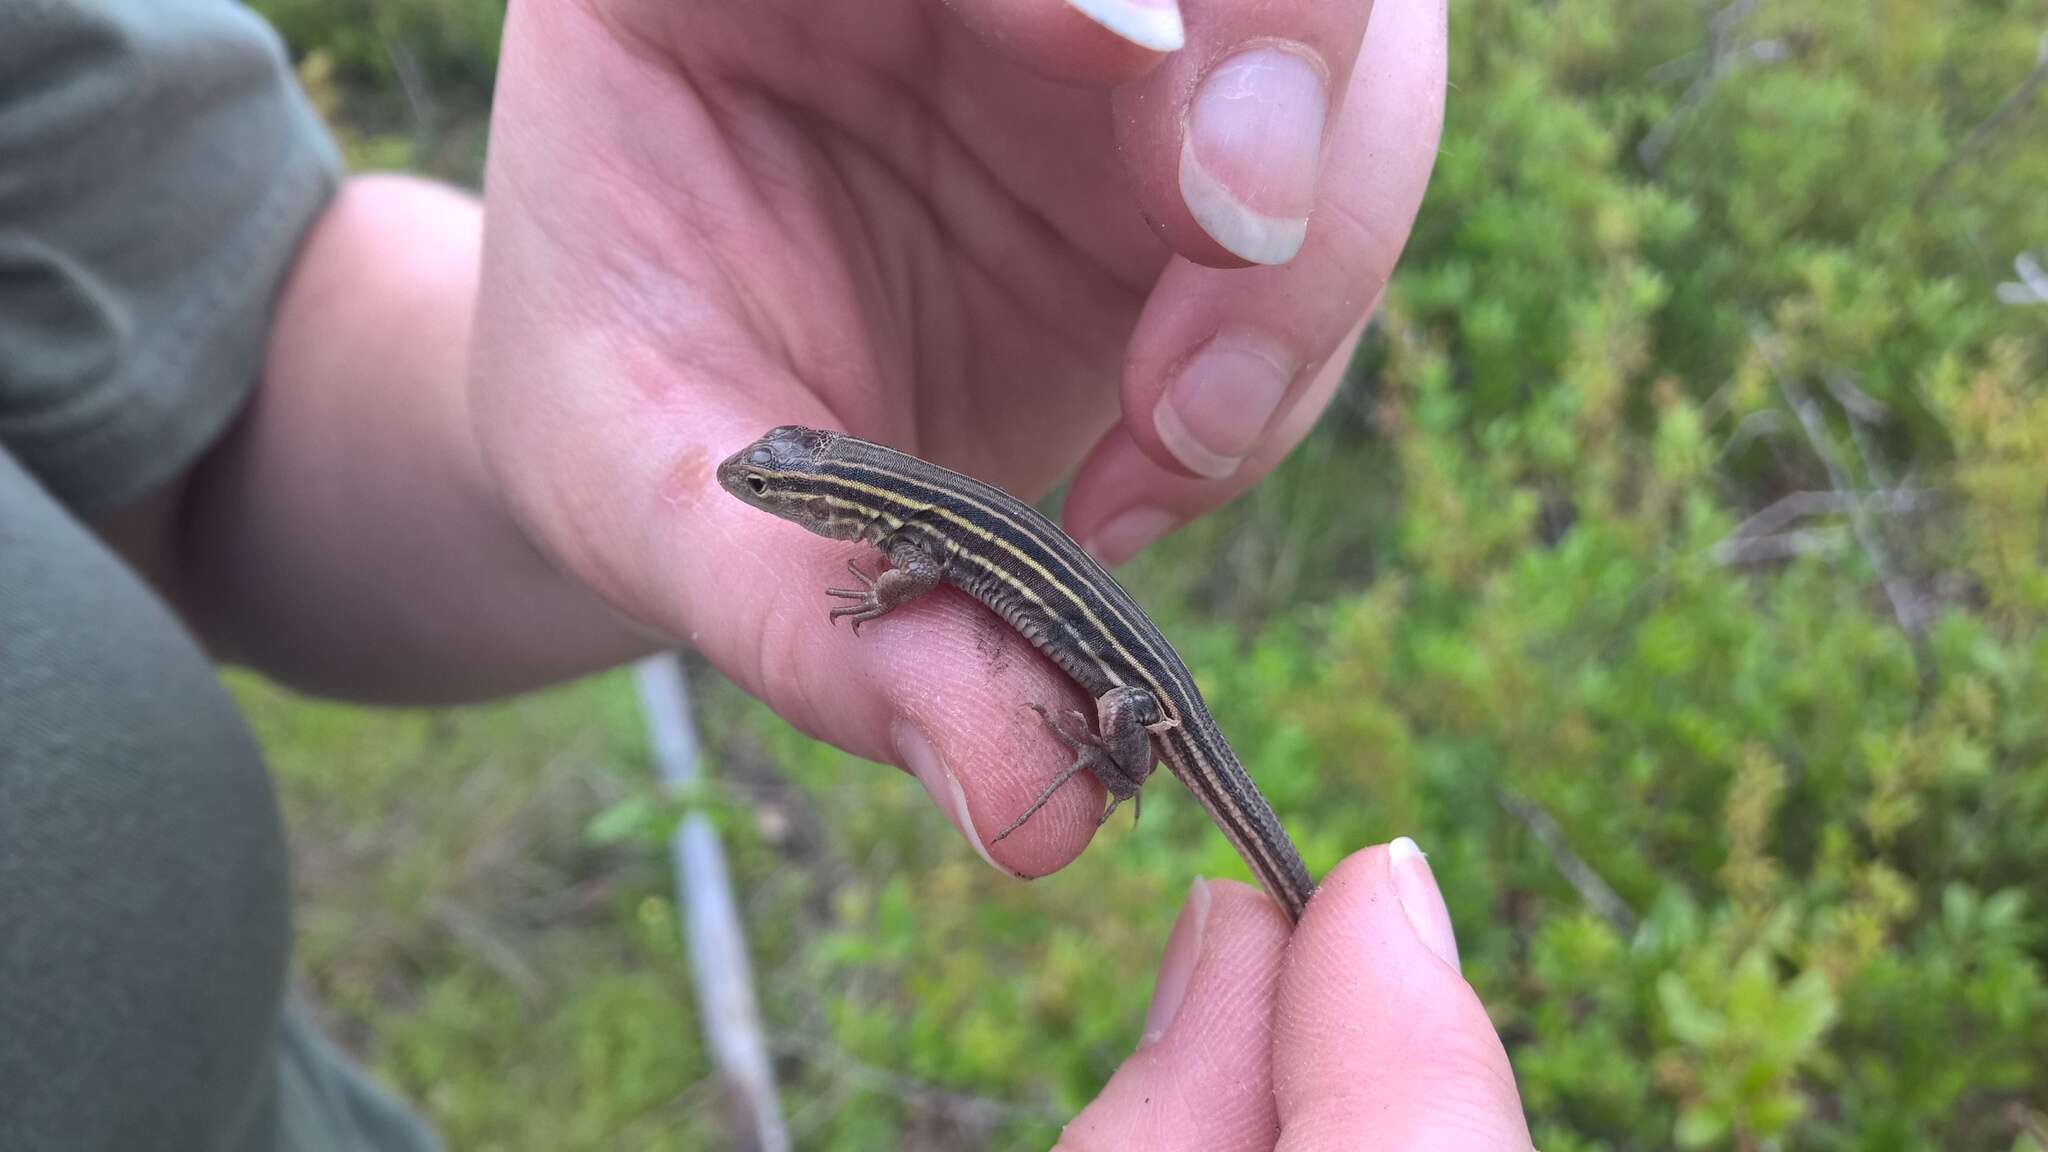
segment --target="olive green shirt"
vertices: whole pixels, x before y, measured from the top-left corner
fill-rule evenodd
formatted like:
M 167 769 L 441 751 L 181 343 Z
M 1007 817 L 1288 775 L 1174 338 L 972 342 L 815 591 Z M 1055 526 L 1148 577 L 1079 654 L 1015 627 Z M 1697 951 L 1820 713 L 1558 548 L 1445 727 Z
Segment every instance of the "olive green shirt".
M 234 418 L 255 385 L 275 298 L 303 237 L 337 186 L 339 162 L 272 32 L 248 10 L 224 0 L 5 0 L 0 3 L 0 1148 L 12 1152 L 409 1150 L 433 1147 L 423 1129 L 320 1038 L 288 996 L 289 888 L 285 837 L 259 752 L 199 647 L 168 608 L 84 526 L 85 518 L 126 504 L 189 469 Z

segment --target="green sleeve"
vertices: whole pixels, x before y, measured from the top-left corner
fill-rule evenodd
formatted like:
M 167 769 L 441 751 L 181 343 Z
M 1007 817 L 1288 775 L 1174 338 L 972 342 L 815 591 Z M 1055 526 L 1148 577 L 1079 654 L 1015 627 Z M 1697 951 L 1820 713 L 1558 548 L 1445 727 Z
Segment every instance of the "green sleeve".
M 337 186 L 340 165 L 334 147 L 297 84 L 278 38 L 252 11 L 226 0 L 9 0 L 0 6 L 0 443 L 61 502 L 82 515 L 113 508 L 144 494 L 188 467 L 229 424 L 257 378 L 275 298 L 302 238 Z

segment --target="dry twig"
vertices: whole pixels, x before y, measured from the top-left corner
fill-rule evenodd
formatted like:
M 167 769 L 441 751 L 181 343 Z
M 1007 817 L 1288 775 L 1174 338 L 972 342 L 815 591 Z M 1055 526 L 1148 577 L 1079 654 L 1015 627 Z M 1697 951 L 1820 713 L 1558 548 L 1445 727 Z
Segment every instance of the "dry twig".
M 1936 674 L 1921 601 L 1888 551 L 1866 501 L 1851 500 L 1847 511 L 1857 541 L 1876 572 L 1895 617 L 1910 642 L 1918 671 L 1923 700 L 1931 692 Z M 1825 418 L 1804 384 L 1782 369 L 1762 332 L 1752 331 L 1752 342 L 1773 376 L 1837 493 L 1855 491 L 1828 438 Z M 1867 473 L 1875 459 L 1865 456 Z
M 1621 940 L 1633 939 L 1638 921 L 1632 909 L 1595 870 L 1573 851 L 1555 820 L 1539 805 L 1504 788 L 1496 793 L 1502 807 L 1521 822 L 1550 857 L 1555 867 L 1592 910 L 1604 920 Z
M 1801 491 L 1788 494 L 1745 520 L 1730 533 L 1727 540 L 1763 537 L 1784 531 L 1798 521 L 1814 516 L 1846 513 L 1859 504 L 1887 513 L 1904 513 L 1924 508 L 1932 502 L 1933 493 L 1923 489 L 1893 489 L 1893 490 L 1837 492 L 1827 491 Z
M 1736 43 L 1736 33 L 1756 5 L 1756 0 L 1733 0 L 1710 19 L 1706 60 L 1700 72 L 1674 105 L 1671 113 L 1651 129 L 1637 146 L 1638 158 L 1648 172 L 1656 172 L 1684 123 L 1725 75 L 1750 62 L 1769 64 L 1786 58 L 1786 47 L 1778 40 L 1766 40 L 1743 44 Z
M 1970 132 L 1922 187 L 1915 199 L 1915 208 L 1922 207 L 1937 195 L 1958 170 L 1986 147 L 1992 139 L 2031 108 L 2044 85 L 2048 85 L 2048 33 L 2044 33 L 2038 45 L 2034 64 L 1993 111 Z

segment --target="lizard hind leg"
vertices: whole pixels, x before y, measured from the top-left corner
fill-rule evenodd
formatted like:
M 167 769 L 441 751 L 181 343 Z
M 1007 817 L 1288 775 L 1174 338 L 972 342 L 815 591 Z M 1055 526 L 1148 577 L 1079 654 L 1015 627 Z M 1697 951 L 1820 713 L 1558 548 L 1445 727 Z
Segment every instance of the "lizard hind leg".
M 1072 720 L 1075 732 L 1042 705 L 1029 705 L 1059 740 L 1075 752 L 1075 758 L 1014 822 L 1000 832 L 990 843 L 1004 839 L 1039 811 L 1062 786 L 1083 768 L 1091 772 L 1109 793 L 1109 802 L 1096 823 L 1099 828 L 1126 799 L 1135 801 L 1156 760 L 1145 722 L 1157 722 L 1162 716 L 1155 697 L 1142 689 L 1128 686 L 1114 688 L 1098 700 L 1098 721 L 1103 729 L 1100 734 L 1090 731 L 1086 715 L 1067 709 L 1063 716 Z M 1139 806 L 1134 803 L 1134 820 Z
M 1025 811 L 992 839 L 991 843 L 999 842 L 1015 831 L 1040 810 L 1067 781 L 1084 769 L 1099 772 L 1096 765 L 1108 759 L 1094 735 L 1086 730 L 1086 717 L 1069 709 L 1065 714 L 1079 720 L 1081 734 L 1077 736 L 1068 732 L 1054 715 L 1041 705 L 1033 704 L 1027 706 L 1038 713 L 1043 723 L 1064 743 L 1076 753 L 1074 760 L 1054 778 Z
M 991 844 L 999 842 L 1018 829 L 1043 807 L 1051 798 L 1069 779 L 1088 766 L 1088 757 L 1080 754 L 1067 768 L 1063 769 L 1032 803 L 1028 808 L 991 840 Z

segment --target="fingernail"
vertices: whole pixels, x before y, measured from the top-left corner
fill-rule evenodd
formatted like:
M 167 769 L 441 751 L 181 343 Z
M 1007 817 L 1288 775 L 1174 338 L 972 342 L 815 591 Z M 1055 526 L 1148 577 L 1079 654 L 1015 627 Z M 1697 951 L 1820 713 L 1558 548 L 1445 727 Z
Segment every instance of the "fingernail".
M 1316 191 L 1328 98 L 1326 77 L 1316 57 L 1300 45 L 1262 45 L 1232 56 L 1210 72 L 1193 98 L 1180 161 L 1180 183 L 1184 200 L 1199 225 L 1224 248 L 1243 259 L 1258 264 L 1280 264 L 1292 258 L 1302 245 Z
M 1388 856 L 1395 891 L 1406 915 L 1419 938 L 1429 949 L 1457 971 L 1462 972 L 1453 929 L 1447 908 L 1423 853 L 1412 839 L 1404 836 L 1391 841 Z
M 1141 47 L 1160 52 L 1176 51 L 1184 45 L 1184 29 L 1181 12 L 1175 0 L 1066 0 L 1070 7 L 1119 36 Z
M 1211 900 L 1206 881 L 1198 878 L 1191 887 L 1189 897 L 1169 937 L 1138 1047 L 1141 1051 L 1157 1042 L 1170 1027 L 1180 1008 L 1199 958 Z
M 1200 348 L 1176 373 L 1154 411 L 1154 424 L 1164 446 L 1185 466 L 1201 476 L 1219 480 L 1235 472 L 1248 450 L 1259 440 L 1299 369 L 1288 347 L 1257 332 L 1225 329 Z
M 1146 547 L 1172 530 L 1176 522 L 1170 514 L 1158 509 L 1143 507 L 1129 510 L 1113 518 L 1084 544 L 1084 548 L 1106 566 L 1114 567 L 1126 562 Z
M 937 807 L 989 865 L 1006 875 L 1018 875 L 997 863 L 974 830 L 964 791 L 929 739 L 912 723 L 898 718 L 892 726 L 892 738 L 899 760 L 921 783 Z

